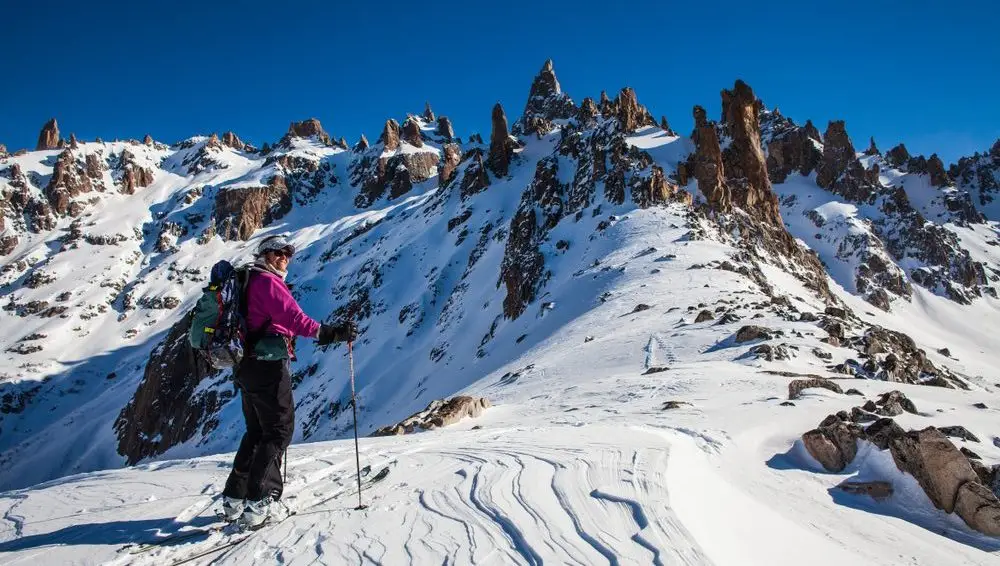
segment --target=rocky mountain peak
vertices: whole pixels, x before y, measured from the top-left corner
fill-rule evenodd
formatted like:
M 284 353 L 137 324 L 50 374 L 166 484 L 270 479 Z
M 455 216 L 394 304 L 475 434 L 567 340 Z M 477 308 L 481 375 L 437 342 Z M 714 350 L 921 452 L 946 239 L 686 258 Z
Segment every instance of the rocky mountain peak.
M 647 110 L 638 102 L 636 92 L 630 87 L 625 87 L 620 92 L 616 101 L 617 115 L 621 129 L 625 132 L 631 132 L 641 127 L 646 126 L 655 125 L 655 121 Z
M 576 108 L 571 98 L 562 92 L 554 71 L 551 59 L 546 61 L 531 85 L 527 102 L 523 114 L 514 125 L 512 132 L 516 135 L 536 134 L 543 135 L 555 128 L 554 120 L 568 119 L 576 115 Z
M 761 143 L 759 113 L 762 105 L 746 82 L 737 79 L 733 90 L 722 90 L 722 101 L 724 128 L 732 141 L 722 153 L 725 177 L 729 182 L 734 204 L 769 224 L 778 226 L 782 224 L 777 197 L 771 187 Z
M 4 156 L 8 155 L 8 151 L 6 145 L 2 144 L 0 144 L 0 156 Z
M 901 167 L 910 161 L 911 157 L 907 149 L 904 144 L 900 143 L 888 151 L 885 156 L 886 159 L 889 164 L 895 167 Z
M 369 142 L 365 135 L 361 134 L 360 138 L 354 147 L 354 152 L 362 152 L 367 150 L 370 146 Z
M 686 169 L 690 170 L 691 174 L 698 182 L 698 189 L 706 198 L 710 207 L 714 210 L 721 212 L 727 212 L 731 210 L 732 195 L 725 180 L 721 146 L 715 124 L 709 122 L 704 108 L 700 106 L 694 106 L 693 113 L 695 128 L 691 137 L 695 144 L 696 150 L 689 158 Z
M 1000 139 L 998 139 L 993 145 L 990 150 L 990 154 L 992 158 L 996 160 L 1000 160 Z
M 404 123 L 402 127 L 402 140 L 416 147 L 423 147 L 422 135 L 419 123 L 414 118 L 408 118 Z
M 507 119 L 502 105 L 497 101 L 492 111 L 492 125 L 490 147 L 487 162 L 490 169 L 499 177 L 504 177 L 508 174 L 509 166 L 513 156 L 514 144 L 509 135 Z
M 226 131 L 221 138 L 221 142 L 225 145 L 234 149 L 241 151 L 245 149 L 246 145 L 235 133 L 231 131 Z
M 400 127 L 398 123 L 395 119 L 388 119 L 385 124 L 383 131 L 378 141 L 383 144 L 385 149 L 390 151 L 398 149 L 400 141 Z
M 446 142 L 451 142 L 455 137 L 454 129 L 450 120 L 447 116 L 441 116 L 437 118 L 437 123 L 436 134 L 444 138 Z
M 326 133 L 318 119 L 312 118 L 299 122 L 291 122 L 285 138 L 309 138 L 315 136 L 323 143 L 329 145 L 331 140 L 330 136 Z
M 677 136 L 676 132 L 672 130 L 665 116 L 661 116 L 660 127 L 667 135 L 672 136 Z
M 615 112 L 614 104 L 608 96 L 606 91 L 602 90 L 600 94 L 598 106 L 603 117 L 607 118 L 612 116 Z
M 425 123 L 433 123 L 436 119 L 435 113 L 433 111 L 429 102 L 425 102 L 425 107 L 424 111 L 421 115 Z
M 600 115 L 600 111 L 597 105 L 591 97 L 585 97 L 582 102 L 579 110 L 577 114 L 577 121 L 584 127 L 592 127 L 596 122 L 597 117 Z
M 931 185 L 939 187 L 944 187 L 951 184 L 951 180 L 946 171 L 943 162 L 935 152 L 928 159 L 927 166 L 930 177 Z
M 77 149 L 79 148 L 79 144 L 77 139 L 75 135 L 75 133 L 71 133 L 69 141 L 69 145 L 70 149 Z
M 57 122 L 55 118 L 52 118 L 44 125 L 39 135 L 36 150 L 50 150 L 59 148 L 61 139 Z
M 154 143 L 154 141 L 150 134 L 147 133 L 144 138 L 143 140 L 143 144 L 147 146 L 152 146 Z
M 867 156 L 878 156 L 882 154 L 877 147 L 873 136 L 870 139 L 870 144 L 868 148 L 864 153 Z
M 804 124 L 803 128 L 807 137 L 814 140 L 822 143 L 823 139 L 818 130 L 812 122 L 811 120 L 807 119 L 806 123 Z
M 221 149 L 222 145 L 219 137 L 217 133 L 213 132 L 206 143 L 205 147 L 210 148 Z
M 870 202 L 878 190 L 877 172 L 865 170 L 857 158 L 854 147 L 846 131 L 845 121 L 841 120 L 830 121 L 823 138 L 824 142 L 823 157 L 817 169 L 816 184 L 855 202 Z

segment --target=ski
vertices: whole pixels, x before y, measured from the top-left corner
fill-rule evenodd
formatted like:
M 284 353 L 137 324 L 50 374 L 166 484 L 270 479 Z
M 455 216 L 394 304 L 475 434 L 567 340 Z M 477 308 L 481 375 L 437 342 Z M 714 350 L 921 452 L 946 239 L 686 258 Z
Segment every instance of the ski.
M 179 533 L 144 543 L 132 543 L 121 548 L 119 552 L 126 551 L 130 554 L 142 554 L 156 549 L 170 546 L 203 536 L 209 536 L 214 533 L 224 532 L 229 527 L 237 530 L 228 534 L 229 538 L 245 534 L 235 541 L 230 538 L 220 542 L 208 549 L 202 554 L 172 564 L 178 564 L 235 546 L 256 532 L 267 527 L 281 523 L 286 519 L 295 515 L 316 513 L 321 511 L 312 509 L 349 494 L 353 496 L 359 494 L 358 489 L 350 491 L 340 491 L 330 496 L 308 504 L 299 509 L 288 509 L 288 513 L 279 520 L 267 521 L 258 527 L 253 529 L 241 525 L 234 521 L 221 522 Z M 361 485 L 362 491 L 382 481 L 389 475 L 390 467 L 385 466 L 372 476 L 364 479 Z M 362 471 L 363 476 L 367 476 L 372 468 L 367 465 Z

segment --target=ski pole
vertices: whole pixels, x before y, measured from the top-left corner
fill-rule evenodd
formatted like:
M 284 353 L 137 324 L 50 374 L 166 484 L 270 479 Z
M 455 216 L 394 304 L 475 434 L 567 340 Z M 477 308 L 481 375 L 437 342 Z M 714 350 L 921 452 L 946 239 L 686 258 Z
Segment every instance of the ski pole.
M 353 341 L 348 341 L 349 366 L 351 386 L 351 399 L 354 421 L 354 432 L 358 493 L 358 499 L 359 503 L 355 510 L 362 510 L 367 507 L 362 503 L 361 490 L 361 474 L 359 450 L 357 419 L 357 400 L 355 390 L 354 368 L 353 355 Z

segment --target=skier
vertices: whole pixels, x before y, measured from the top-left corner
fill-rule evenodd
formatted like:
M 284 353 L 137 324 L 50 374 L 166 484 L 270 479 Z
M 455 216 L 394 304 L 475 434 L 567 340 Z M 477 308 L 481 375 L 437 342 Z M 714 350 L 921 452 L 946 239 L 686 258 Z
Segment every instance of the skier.
M 281 468 L 282 455 L 290 443 L 294 429 L 294 408 L 289 369 L 289 359 L 294 359 L 294 336 L 314 338 L 319 346 L 338 341 L 354 341 L 358 332 L 356 325 L 351 321 L 338 325 L 320 324 L 303 313 L 284 282 L 290 260 L 295 251 L 284 235 L 273 235 L 259 243 L 243 297 L 248 332 L 245 358 L 236 371 L 235 380 L 242 397 L 242 407 L 246 428 L 223 492 L 223 513 L 227 520 L 239 519 L 249 527 L 261 526 L 270 515 L 272 504 L 281 498 L 283 487 Z

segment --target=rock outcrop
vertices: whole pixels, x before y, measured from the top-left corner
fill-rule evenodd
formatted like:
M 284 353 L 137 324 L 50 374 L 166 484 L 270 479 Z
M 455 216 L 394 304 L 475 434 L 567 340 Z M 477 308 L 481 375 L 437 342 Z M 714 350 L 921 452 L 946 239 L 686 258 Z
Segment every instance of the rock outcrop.
M 873 136 L 870 139 L 870 144 L 867 150 L 863 153 L 867 156 L 880 156 L 881 154 L 877 147 Z
M 60 153 L 55 164 L 52 175 L 44 193 L 53 212 L 58 215 L 72 214 L 74 217 L 83 211 L 78 205 L 72 206 L 71 199 L 76 196 L 93 190 L 87 171 L 78 163 L 72 150 L 67 149 Z
M 798 399 L 802 391 L 809 388 L 823 388 L 843 395 L 843 391 L 837 383 L 826 379 L 815 378 L 813 379 L 797 379 L 789 383 L 788 388 L 788 399 L 793 400 Z
M 542 136 L 552 131 L 555 127 L 555 120 L 565 120 L 573 117 L 576 113 L 576 108 L 571 98 L 562 91 L 555 74 L 553 65 L 551 60 L 547 60 L 533 82 L 529 94 L 525 109 L 522 115 L 515 123 L 512 130 L 515 135 L 526 135 L 535 134 Z
M 421 116 L 424 122 L 429 124 L 434 122 L 437 119 L 433 111 L 429 102 L 425 102 L 425 107 L 424 111 Z
M 435 133 L 447 142 L 452 142 L 455 138 L 454 130 L 450 119 L 446 116 L 440 116 L 437 120 L 437 125 Z
M 771 112 L 763 114 L 762 121 L 766 123 L 769 134 L 767 165 L 769 177 L 773 183 L 783 183 L 791 173 L 797 173 L 807 176 L 817 169 L 822 158 L 822 153 L 817 146 L 821 141 L 820 135 L 809 121 L 805 127 L 799 127 L 783 116 Z
M 128 465 L 133 465 L 143 459 L 161 454 L 171 447 L 184 442 L 199 432 L 207 435 L 218 423 L 216 414 L 233 395 L 230 387 L 221 392 L 211 388 L 199 389 L 201 382 L 211 371 L 192 352 L 187 335 L 190 322 L 187 315 L 172 327 L 163 341 L 153 350 L 145 369 L 143 379 L 131 399 L 118 416 L 114 424 L 118 440 L 117 452 L 125 457 Z
M 639 104 L 635 91 L 629 87 L 625 87 L 620 92 L 615 103 L 619 125 L 623 132 L 630 133 L 641 127 L 656 125 L 656 121 L 645 107 Z
M 438 173 L 438 167 L 443 157 L 435 150 L 424 145 L 419 124 L 415 119 L 408 120 L 404 129 L 395 120 L 390 119 L 386 123 L 379 140 L 382 151 L 365 155 L 350 166 L 351 184 L 361 188 L 354 202 L 359 207 L 367 207 L 388 193 L 389 198 L 396 198 L 409 192 L 415 184 L 425 181 Z M 403 143 L 420 148 L 425 148 L 425 151 L 398 151 Z M 354 151 L 365 152 L 360 141 Z
M 383 131 L 378 140 L 383 146 L 385 151 L 393 151 L 399 148 L 400 138 L 400 127 L 397 121 L 393 119 L 386 120 Z
M 802 443 L 811 456 L 817 460 L 828 472 L 841 472 L 855 459 L 858 450 L 857 441 L 863 434 L 863 429 L 856 424 L 845 422 L 837 418 L 827 418 L 819 427 L 803 434 Z
M 137 163 L 137 158 L 129 150 L 124 150 L 121 157 L 120 167 L 121 173 L 121 183 L 120 192 L 127 194 L 134 194 L 138 188 L 149 186 L 154 181 L 154 173 L 150 168 L 142 167 Z
M 494 105 L 492 113 L 492 126 L 489 151 L 486 161 L 488 167 L 497 177 L 506 177 L 509 171 L 510 164 L 513 158 L 516 142 L 511 139 L 508 130 L 508 122 L 502 106 L 499 102 Z
M 897 467 L 915 478 L 936 507 L 948 513 L 954 513 L 960 487 L 967 482 L 978 482 L 978 478 L 965 456 L 941 433 L 932 427 L 919 431 L 911 431 L 890 441 L 889 448 Z
M 477 418 L 491 405 L 486 398 L 476 398 L 468 396 L 457 396 L 447 400 L 436 400 L 432 402 L 422 411 L 414 414 L 395 425 L 381 428 L 375 431 L 371 436 L 386 436 L 408 434 L 423 430 L 432 430 L 454 424 L 466 418 Z
M 402 126 L 402 140 L 416 147 L 423 147 L 423 142 L 422 135 L 419 123 L 413 119 L 407 119 Z
M 44 125 L 39 135 L 38 142 L 36 146 L 36 150 L 50 150 L 60 148 L 60 133 L 56 119 L 52 118 Z
M 454 177 L 461 160 L 461 150 L 459 145 L 455 143 L 449 143 L 443 146 L 443 153 L 442 162 L 439 174 L 439 186 L 446 186 Z
M 220 190 L 216 196 L 214 216 L 216 232 L 225 240 L 248 240 L 257 230 L 273 221 L 282 217 L 290 211 L 292 205 L 291 194 L 283 177 L 279 175 L 273 177 L 266 186 L 258 187 L 227 189 Z
M 356 152 L 363 152 L 369 149 L 370 145 L 368 140 L 364 134 L 362 134 L 359 139 L 359 140 L 355 145 L 353 149 Z
M 707 120 L 704 108 L 695 105 L 693 112 L 695 123 L 695 127 L 691 137 L 695 144 L 696 149 L 687 162 L 687 168 L 698 183 L 698 189 L 706 198 L 710 207 L 717 212 L 730 212 L 732 204 L 732 197 L 730 189 L 725 181 L 724 169 L 721 146 L 715 125 Z
M 817 169 L 816 184 L 853 202 L 872 203 L 879 190 L 877 171 L 866 170 L 857 158 L 843 121 L 831 121 L 823 138 L 824 142 L 823 157 Z
M 282 141 L 286 143 L 292 138 L 306 138 L 315 137 L 320 140 L 324 145 L 331 145 L 331 138 L 324 130 L 319 120 L 315 118 L 311 118 L 300 122 L 294 122 L 290 123 L 289 129 Z
M 232 131 L 228 131 L 223 134 L 221 140 L 222 144 L 229 147 L 237 150 L 242 151 L 246 148 L 246 144 Z
M 722 108 L 725 132 L 730 142 L 722 153 L 724 172 L 732 197 L 733 203 L 764 223 L 781 227 L 782 223 L 776 194 L 772 191 L 761 143 L 759 112 L 762 105 L 748 85 L 738 79 L 733 90 L 722 90 Z
M 887 162 L 894 167 L 901 167 L 906 165 L 910 161 L 911 157 L 904 144 L 899 144 L 888 151 L 885 156 Z

